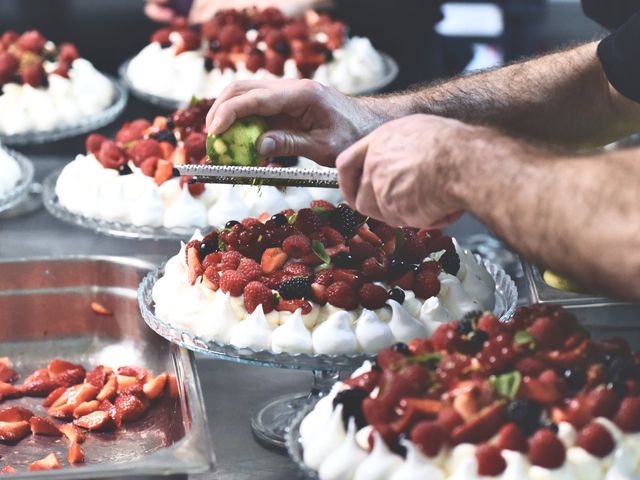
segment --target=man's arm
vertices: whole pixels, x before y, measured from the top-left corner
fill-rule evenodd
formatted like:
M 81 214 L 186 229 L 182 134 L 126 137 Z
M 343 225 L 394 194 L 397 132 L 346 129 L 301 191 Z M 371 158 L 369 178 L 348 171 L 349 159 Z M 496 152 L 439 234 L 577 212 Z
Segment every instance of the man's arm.
M 640 127 L 640 105 L 622 96 L 610 86 L 597 54 L 597 43 L 593 42 L 573 49 L 551 54 L 521 63 L 490 71 L 459 78 L 397 94 L 366 98 L 359 101 L 380 113 L 381 118 L 388 118 L 390 112 L 395 117 L 417 113 L 433 114 L 458 119 L 469 123 L 488 125 L 516 134 L 546 142 L 578 146 L 603 144 L 638 131 Z

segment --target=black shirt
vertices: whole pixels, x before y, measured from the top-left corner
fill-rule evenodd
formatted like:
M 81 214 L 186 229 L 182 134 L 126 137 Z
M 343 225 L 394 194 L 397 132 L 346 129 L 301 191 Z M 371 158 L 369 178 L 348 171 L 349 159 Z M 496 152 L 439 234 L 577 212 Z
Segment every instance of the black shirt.
M 583 8 L 586 14 L 607 28 L 612 29 L 612 33 L 602 41 L 598 47 L 598 55 L 609 81 L 617 91 L 626 97 L 640 103 L 640 0 L 582 0 Z

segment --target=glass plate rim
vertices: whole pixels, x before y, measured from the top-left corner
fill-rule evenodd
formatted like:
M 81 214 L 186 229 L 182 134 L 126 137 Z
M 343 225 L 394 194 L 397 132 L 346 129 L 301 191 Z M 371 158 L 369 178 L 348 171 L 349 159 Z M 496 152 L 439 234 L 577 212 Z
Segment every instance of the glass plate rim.
M 303 475 L 306 480 L 316 480 L 319 478 L 317 472 L 304 463 L 302 446 L 300 442 L 300 426 L 304 418 L 312 411 L 315 406 L 316 402 L 312 402 L 304 407 L 298 414 L 296 414 L 285 432 L 285 443 L 287 452 L 289 459 L 297 466 L 299 474 Z
M 39 131 L 32 130 L 27 132 L 10 135 L 6 135 L 0 134 L 0 141 L 6 145 L 17 146 L 34 145 L 52 142 L 80 135 L 107 125 L 114 121 L 122 112 L 126 106 L 128 101 L 128 90 L 123 86 L 119 80 L 110 75 L 100 72 L 103 75 L 108 78 L 114 89 L 114 99 L 108 107 L 100 112 L 86 117 L 80 117 L 77 123 L 60 128 L 51 130 Z
M 208 341 L 159 319 L 155 314 L 151 295 L 153 287 L 164 271 L 165 262 L 146 275 L 140 284 L 138 291 L 138 302 L 141 313 L 147 325 L 157 333 L 173 343 L 193 351 L 209 357 L 243 363 L 292 369 L 307 369 L 311 370 L 347 368 L 354 368 L 358 366 L 365 360 L 374 358 L 376 356 L 359 353 L 344 355 L 331 355 L 296 353 L 276 353 L 270 350 L 256 350 L 249 348 L 238 348 L 232 345 L 213 341 Z M 504 297 L 506 303 L 505 310 L 500 316 L 500 321 L 508 321 L 513 315 L 517 306 L 517 287 L 509 275 L 499 266 L 476 255 L 476 259 L 484 266 L 494 279 L 496 283 L 496 293 Z
M 27 157 L 12 149 L 7 148 L 0 144 L 0 148 L 4 151 L 16 161 L 21 171 L 21 177 L 13 190 L 4 196 L 0 197 L 0 212 L 3 212 L 17 205 L 21 202 L 28 196 L 30 188 L 34 178 L 34 167 L 32 162 Z

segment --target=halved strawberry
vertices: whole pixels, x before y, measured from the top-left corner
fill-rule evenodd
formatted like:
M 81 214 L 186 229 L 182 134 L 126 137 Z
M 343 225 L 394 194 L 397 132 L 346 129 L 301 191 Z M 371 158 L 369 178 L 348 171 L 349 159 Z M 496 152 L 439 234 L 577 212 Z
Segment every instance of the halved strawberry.
M 154 176 L 155 183 L 158 185 L 162 185 L 166 181 L 173 178 L 173 165 L 170 160 L 160 159 L 158 161 L 156 170 Z M 161 145 L 165 143 L 167 142 L 162 142 Z
M 15 443 L 31 434 L 30 426 L 28 421 L 23 420 L 11 422 L 0 421 L 0 441 L 10 443 Z
M 410 433 L 411 441 L 418 447 L 422 453 L 428 457 L 433 457 L 437 456 L 443 446 L 447 443 L 449 435 L 448 433 L 442 425 L 434 421 L 423 421 L 414 426 Z
M 263 253 L 261 260 L 261 266 L 264 273 L 268 274 L 273 272 L 277 270 L 283 266 L 286 262 L 288 258 L 287 254 L 280 248 L 276 247 L 271 248 L 267 248 Z
M 90 371 L 86 373 L 85 381 L 93 385 L 100 390 L 103 388 L 107 378 L 107 371 L 103 365 L 99 365 Z
M 114 427 L 114 423 L 108 412 L 99 410 L 74 420 L 74 425 L 91 431 L 104 430 L 109 430 Z
M 500 450 L 507 450 L 518 451 L 522 453 L 526 453 L 528 449 L 528 445 L 527 438 L 519 427 L 514 423 L 507 423 L 499 430 L 497 446 Z
M 121 415 L 117 410 L 114 404 L 107 400 L 106 400 L 101 403 L 100 407 L 99 407 L 101 411 L 107 412 L 109 416 L 113 422 L 116 428 L 120 428 L 122 424 L 122 419 Z
M 58 427 L 59 430 L 70 442 L 79 444 L 85 441 L 86 437 L 85 433 L 72 423 L 66 423 Z
M 72 442 L 69 449 L 67 456 L 67 461 L 72 465 L 80 463 L 84 463 L 85 459 L 84 453 L 82 449 L 78 443 Z
M 46 418 L 38 416 L 32 416 L 29 421 L 31 432 L 36 435 L 51 436 L 57 437 L 62 436 L 62 432 L 58 428 L 52 421 Z
M 146 382 L 143 386 L 143 391 L 147 398 L 151 400 L 155 399 L 162 395 L 166 384 L 167 378 L 167 373 L 163 373 L 150 380 Z
M 48 368 L 49 374 L 52 380 L 62 386 L 69 386 L 76 385 L 84 381 L 86 373 L 85 369 L 80 365 L 75 364 L 59 359 L 54 359 L 49 364 Z
M 131 422 L 140 419 L 146 412 L 147 408 L 141 400 L 137 396 L 129 394 L 119 395 L 116 399 L 115 406 L 117 411 L 121 416 L 123 422 Z
M 139 381 L 143 383 L 151 379 L 152 378 L 151 374 L 147 369 L 143 367 L 129 366 L 122 366 L 117 369 L 117 374 L 126 376 L 135 377 Z
M 45 397 L 54 390 L 60 386 L 60 385 L 51 378 L 47 369 L 39 369 L 24 380 L 23 384 L 18 387 L 21 393 L 26 396 Z
M 30 464 L 27 471 L 37 471 L 46 470 L 59 469 L 63 467 L 54 453 L 51 453 L 45 457 Z
M 186 252 L 188 271 L 188 278 L 191 285 L 194 285 L 196 281 L 204 272 L 199 256 L 200 244 L 196 243 L 189 242 L 186 247 Z
M 0 403 L 6 398 L 13 398 L 21 396 L 21 392 L 20 389 L 8 383 L 0 382 Z
M 137 378 L 133 376 L 123 375 L 117 375 L 117 390 L 118 394 L 123 393 L 127 388 L 131 387 L 140 383 L 140 382 Z
M 114 400 L 118 390 L 118 379 L 116 375 L 111 375 L 105 384 L 96 397 L 96 399 L 100 401 L 109 400 Z
M 18 376 L 16 371 L 12 368 L 13 366 L 8 357 L 0 357 L 0 382 L 10 383 L 15 381 Z
M 101 402 L 97 400 L 92 400 L 90 401 L 84 402 L 78 405 L 73 411 L 73 418 L 79 418 L 95 411 L 99 408 Z
M 10 422 L 27 421 L 33 416 L 33 412 L 26 408 L 18 406 L 11 406 L 0 410 L 0 421 L 6 422 Z
M 377 386 L 380 376 L 379 372 L 372 370 L 356 377 L 345 380 L 345 384 L 353 388 L 358 388 L 365 391 L 369 393 Z
M 7 465 L 0 469 L 0 473 L 5 474 L 17 473 L 17 471 L 14 467 Z
M 476 444 L 486 441 L 496 434 L 504 422 L 506 406 L 503 401 L 499 401 L 485 408 L 473 419 L 464 424 L 457 427 L 453 430 L 451 438 L 454 445 L 462 443 L 472 443 Z
M 556 385 L 552 383 L 548 383 L 526 376 L 521 383 L 518 392 L 518 397 L 532 400 L 547 406 L 555 405 L 563 399 L 563 394 Z

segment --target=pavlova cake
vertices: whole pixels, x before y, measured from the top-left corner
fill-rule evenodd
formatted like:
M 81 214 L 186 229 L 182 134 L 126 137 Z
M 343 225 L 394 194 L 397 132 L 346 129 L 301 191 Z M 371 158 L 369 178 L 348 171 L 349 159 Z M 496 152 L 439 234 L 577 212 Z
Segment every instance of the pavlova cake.
M 475 310 L 493 310 L 495 301 L 495 283 L 488 271 L 470 254 L 461 250 L 452 239 L 436 231 L 392 227 L 361 215 L 345 204 L 334 205 L 325 201 L 313 201 L 309 208 L 283 211 L 274 215 L 234 219 L 203 237 L 198 231 L 166 265 L 164 274 L 155 284 L 152 294 L 156 314 L 161 320 L 204 339 L 243 348 L 292 353 L 340 354 L 375 353 L 395 343 L 428 337 L 442 324 Z
M 86 154 L 80 154 L 62 170 L 57 180 L 55 190 L 59 203 L 69 211 L 88 217 L 138 226 L 163 227 L 174 229 L 190 229 L 224 225 L 229 218 L 241 218 L 258 215 L 265 211 L 278 211 L 290 208 L 302 208 L 315 199 L 326 199 L 334 201 L 340 198 L 338 190 L 291 188 L 280 190 L 275 187 L 260 187 L 205 184 L 187 184 L 188 177 L 178 177 L 173 168 L 174 164 L 197 164 L 206 162 L 205 116 L 213 101 L 209 100 L 200 100 L 165 117 L 157 117 L 152 121 L 138 119 L 124 124 L 112 140 L 94 133 L 86 138 Z
M 403 480 L 408 479 L 453 480 L 494 479 L 511 480 L 637 480 L 640 476 L 640 354 L 634 353 L 621 337 L 595 343 L 571 314 L 559 308 L 538 305 L 518 310 L 511 323 L 502 323 L 490 314 L 474 313 L 438 327 L 430 339 L 398 344 L 380 353 L 375 362 L 367 362 L 346 381 L 337 383 L 329 395 L 320 400 L 299 426 L 303 463 L 323 480 Z
M 288 17 L 274 7 L 263 10 L 223 10 L 208 22 L 195 28 L 188 26 L 184 19 L 175 20 L 169 27 L 160 29 L 153 34 L 150 43 L 130 61 L 125 75 L 135 88 L 150 94 L 179 101 L 188 101 L 192 94 L 204 97 L 217 97 L 226 86 L 235 80 L 289 78 L 311 78 L 348 94 L 364 93 L 376 87 L 381 78 L 388 74 L 389 66 L 366 38 L 346 37 L 347 28 L 343 23 L 311 11 L 303 17 Z
M 20 35 L 12 31 L 7 31 L 0 38 L 0 134 L 7 135 L 20 134 L 33 131 L 47 131 L 70 125 L 76 125 L 85 117 L 94 116 L 112 104 L 114 93 L 111 81 L 95 69 L 89 61 L 80 57 L 77 49 L 72 43 L 63 43 L 58 46 L 48 40 L 38 31 L 28 31 Z
M 0 176 L 0 201 L 12 192 L 21 180 L 22 176 L 21 168 L 13 157 L 5 150 L 0 145 L 0 170 L 2 173 Z

